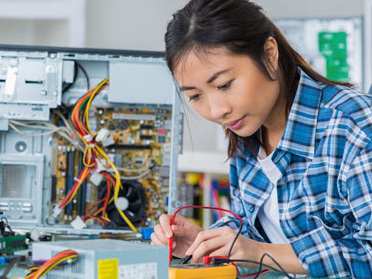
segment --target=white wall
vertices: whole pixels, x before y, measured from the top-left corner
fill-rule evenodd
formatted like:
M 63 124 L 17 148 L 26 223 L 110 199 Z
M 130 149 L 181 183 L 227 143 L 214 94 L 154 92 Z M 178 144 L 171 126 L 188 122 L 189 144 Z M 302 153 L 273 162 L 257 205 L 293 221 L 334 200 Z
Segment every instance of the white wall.
M 164 50 L 163 38 L 167 23 L 171 18 L 172 13 L 186 4 L 186 0 L 96 0 L 88 0 L 87 5 L 87 46 L 92 47 L 105 47 L 125 49 L 154 50 Z
M 188 2 L 187 0 L 92 0 L 88 0 L 87 5 L 87 46 L 92 47 L 103 47 L 133 49 L 150 50 L 164 50 L 163 38 L 167 22 L 171 19 L 171 14 Z M 276 18 L 330 17 L 338 17 L 363 16 L 363 0 L 258 0 L 253 2 L 255 2 L 263 7 L 269 17 Z
M 86 47 L 149 50 L 164 50 L 163 38 L 167 23 L 171 18 L 172 13 L 183 6 L 188 0 L 87 0 Z M 363 16 L 363 0 L 256 0 L 255 2 L 263 7 L 269 17 L 274 19 L 279 18 L 339 17 Z M 68 42 L 68 29 L 63 22 L 41 21 L 26 21 L 18 22 L 11 20 L 0 20 L 0 43 L 6 43 L 67 46 Z M 193 144 L 191 144 L 189 130 L 185 124 L 184 150 L 192 150 L 215 151 L 217 142 L 216 136 L 218 127 L 187 112 L 190 127 L 192 134 Z

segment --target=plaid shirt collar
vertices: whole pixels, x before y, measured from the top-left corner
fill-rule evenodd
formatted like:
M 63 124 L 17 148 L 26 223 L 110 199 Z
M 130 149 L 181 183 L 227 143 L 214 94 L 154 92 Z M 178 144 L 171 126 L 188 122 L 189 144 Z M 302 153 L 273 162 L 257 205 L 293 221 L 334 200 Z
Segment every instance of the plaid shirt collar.
M 286 125 L 284 132 L 273 156 L 274 162 L 278 154 L 278 150 L 282 150 L 301 156 L 313 159 L 315 150 L 315 137 L 318 118 L 319 108 L 321 101 L 323 85 L 317 83 L 312 79 L 298 66 L 298 71 L 300 75 L 300 79 L 296 94 Z M 298 129 L 300 125 L 301 129 Z

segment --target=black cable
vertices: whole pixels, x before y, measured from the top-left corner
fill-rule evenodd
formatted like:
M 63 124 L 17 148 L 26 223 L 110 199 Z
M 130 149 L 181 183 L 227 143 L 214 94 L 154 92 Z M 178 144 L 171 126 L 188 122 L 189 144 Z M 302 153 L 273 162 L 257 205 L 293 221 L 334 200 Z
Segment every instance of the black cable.
M 270 255 L 266 253 L 264 253 L 259 262 L 247 260 L 231 260 L 230 258 L 232 251 L 233 248 L 242 230 L 243 224 L 241 221 L 236 219 L 237 220 L 230 220 L 223 223 L 219 226 L 223 226 L 233 222 L 239 222 L 240 225 L 237 234 L 234 239 L 230 247 L 227 257 L 228 258 L 230 262 L 242 262 L 251 263 L 259 265 L 259 269 L 256 276 L 252 279 L 255 279 L 259 277 L 261 272 L 262 272 L 262 267 L 265 267 L 277 272 L 281 273 L 288 277 L 288 278 L 292 279 L 295 277 L 290 276 L 280 264 Z M 276 265 L 280 269 L 277 269 L 269 265 L 263 263 L 263 261 L 265 257 L 269 257 Z
M 235 237 L 231 245 L 227 255 L 227 258 L 230 258 L 232 251 L 233 248 L 238 238 L 241 233 L 243 225 L 243 224 L 240 220 L 236 219 L 234 220 L 230 220 L 225 222 L 220 225 L 222 226 L 227 225 L 229 223 L 235 222 L 239 222 L 239 225 L 240 223 L 239 229 L 236 236 Z
M 262 271 L 264 256 L 265 258 L 266 253 L 264 253 L 261 258 L 259 264 L 259 269 L 257 273 L 257 275 L 252 279 L 257 279 L 261 273 Z
M 82 65 L 77 62 L 75 62 L 78 68 L 80 68 L 84 75 L 86 79 L 87 83 L 87 90 L 88 92 L 90 88 L 90 84 L 89 77 L 85 69 Z
M 76 62 L 75 61 L 74 67 L 75 71 L 73 81 L 74 82 L 70 83 L 62 89 L 62 93 L 66 92 L 75 82 L 77 77 L 78 68 L 76 67 L 78 67 Z
M 62 89 L 62 93 L 66 92 L 75 82 L 77 78 L 78 72 L 78 68 L 82 71 L 86 79 L 87 83 L 87 90 L 88 92 L 90 88 L 90 84 L 89 77 L 84 67 L 79 63 L 75 61 L 75 66 L 74 64 L 75 71 L 74 75 L 73 82 L 69 84 L 65 87 Z
M 179 264 L 185 264 L 189 261 L 191 260 L 192 256 L 193 255 L 188 255 L 186 256 L 181 260 Z
M 249 263 L 251 264 L 260 265 L 261 263 L 259 262 L 254 261 L 250 260 L 245 260 L 233 259 L 217 258 L 213 258 L 212 256 L 212 264 L 232 263 L 239 262 Z M 282 271 L 273 267 L 269 265 L 265 264 L 262 263 L 262 264 L 263 267 L 268 268 L 274 271 L 279 273 L 283 273 Z
M 265 256 L 271 259 L 275 264 L 282 272 L 283 273 L 289 278 L 292 279 L 296 278 L 294 277 L 289 275 L 281 265 L 273 258 L 270 254 L 264 253 L 262 257 L 261 256 L 261 261 L 259 262 L 263 262 L 263 260 Z
M 259 265 L 259 269 L 258 274 L 259 275 L 262 270 L 262 267 L 265 267 L 277 272 L 280 273 L 284 274 L 286 276 L 291 279 L 292 279 L 296 278 L 288 274 L 285 270 L 273 257 L 266 253 L 261 257 L 261 258 L 260 262 L 253 261 L 249 260 L 231 259 L 225 260 L 229 263 L 230 262 L 239 262 L 250 263 Z M 263 261 L 264 257 L 268 257 L 280 268 L 278 269 L 273 267 L 269 265 L 263 263 Z M 259 277 L 254 277 L 257 278 Z

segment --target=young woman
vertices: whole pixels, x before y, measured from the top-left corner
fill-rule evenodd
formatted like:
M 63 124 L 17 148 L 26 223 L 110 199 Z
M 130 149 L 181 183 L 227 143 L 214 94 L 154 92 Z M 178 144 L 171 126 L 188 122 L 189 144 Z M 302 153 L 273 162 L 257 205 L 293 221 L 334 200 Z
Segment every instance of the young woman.
M 259 261 L 264 253 L 269 254 L 281 264 L 288 273 L 308 274 L 312 277 L 345 277 L 372 278 L 372 97 L 355 91 L 348 85 L 329 80 L 314 71 L 288 43 L 276 26 L 263 14 L 261 8 L 246 0 L 192 0 L 183 9 L 175 13 L 165 35 L 167 63 L 182 91 L 186 95 L 195 111 L 205 118 L 221 125 L 229 139 L 228 156 L 231 160 L 230 174 L 232 210 L 244 219 L 243 229 L 232 252 L 231 258 Z M 177 215 L 174 226 L 170 226 L 171 215 L 163 215 L 151 238 L 154 245 L 167 245 L 169 237 L 174 236 L 174 256 L 192 255 L 192 261 L 196 262 L 206 255 L 226 255 L 236 234 L 234 223 L 221 227 L 229 218 L 223 218 L 206 231 L 184 218 Z M 264 263 L 274 265 L 270 259 L 265 258 Z

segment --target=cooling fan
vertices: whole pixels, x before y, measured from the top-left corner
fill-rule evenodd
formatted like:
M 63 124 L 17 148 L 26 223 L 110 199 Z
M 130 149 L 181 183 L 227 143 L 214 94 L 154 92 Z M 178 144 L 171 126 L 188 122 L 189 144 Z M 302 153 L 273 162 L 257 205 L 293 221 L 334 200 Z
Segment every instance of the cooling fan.
M 133 223 L 139 223 L 143 219 L 145 215 L 144 200 L 144 190 L 142 186 L 138 181 L 127 180 L 125 181 L 121 181 L 123 188 L 119 192 L 117 201 L 117 205 L 124 213 L 129 220 Z M 126 227 L 127 225 L 120 214 L 114 202 L 107 207 L 106 211 L 109 218 L 112 222 L 107 224 L 107 228 L 114 229 L 118 227 Z M 113 196 L 113 193 L 110 195 Z

